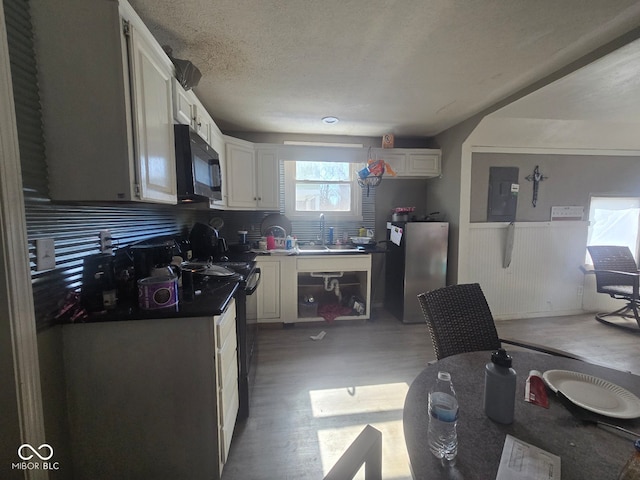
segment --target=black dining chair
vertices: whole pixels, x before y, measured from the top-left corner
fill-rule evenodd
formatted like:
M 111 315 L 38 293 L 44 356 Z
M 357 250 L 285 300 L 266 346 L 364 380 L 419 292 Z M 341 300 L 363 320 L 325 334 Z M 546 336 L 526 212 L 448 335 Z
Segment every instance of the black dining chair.
M 419 294 L 418 299 L 425 317 L 435 352 L 438 360 L 449 356 L 467 352 L 487 350 L 497 350 L 504 343 L 553 355 L 581 360 L 585 360 L 576 355 L 549 347 L 512 339 L 499 338 L 492 314 L 479 283 L 453 285 Z
M 358 436 L 350 445 L 326 476 L 322 480 L 343 480 L 352 479 L 359 471 L 363 464 L 365 465 L 365 480 L 382 480 L 382 433 L 371 425 L 367 425 Z
M 640 333 L 639 298 L 639 284 L 640 274 L 635 260 L 629 248 L 625 246 L 588 246 L 587 249 L 593 262 L 594 270 L 586 270 L 585 273 L 594 273 L 596 278 L 596 292 L 607 294 L 613 298 L 627 301 L 625 306 L 612 312 L 598 313 L 594 317 L 602 323 L 630 330 L 636 333 Z M 617 317 L 618 321 L 613 320 Z

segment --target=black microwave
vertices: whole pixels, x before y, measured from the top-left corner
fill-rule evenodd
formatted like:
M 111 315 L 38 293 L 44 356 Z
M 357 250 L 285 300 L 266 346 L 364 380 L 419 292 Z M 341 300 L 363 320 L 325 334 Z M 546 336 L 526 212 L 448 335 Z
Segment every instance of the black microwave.
M 174 128 L 176 155 L 177 192 L 179 201 L 184 203 L 191 202 L 209 202 L 213 200 L 222 200 L 222 193 L 221 189 L 222 179 L 219 156 L 217 152 L 209 145 L 194 131 L 188 125 L 176 124 Z

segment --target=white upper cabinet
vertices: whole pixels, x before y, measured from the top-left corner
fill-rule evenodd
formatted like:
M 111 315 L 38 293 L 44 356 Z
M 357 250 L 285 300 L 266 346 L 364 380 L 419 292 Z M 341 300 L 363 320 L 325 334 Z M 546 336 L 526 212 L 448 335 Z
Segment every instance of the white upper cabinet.
M 196 132 L 211 146 L 213 142 L 213 137 L 218 130 L 214 121 L 195 94 L 192 90 L 186 91 L 180 84 L 177 79 L 172 78 L 173 90 L 173 116 L 176 123 L 188 125 Z
M 213 120 L 197 98 L 196 97 L 193 107 L 193 128 L 208 144 L 212 144 L 212 129 L 214 124 Z
M 437 149 L 404 149 L 400 148 L 388 149 L 380 149 L 373 149 L 372 154 L 375 159 L 382 159 L 391 166 L 397 175 L 395 178 L 429 178 L 436 177 L 441 174 L 441 151 Z M 394 178 L 390 176 L 385 175 L 385 178 Z
M 279 210 L 279 196 L 280 192 L 279 183 L 279 164 L 276 147 L 256 145 L 256 160 L 257 182 L 257 208 L 264 210 Z
M 34 29 L 34 40 L 41 97 L 51 199 L 65 201 L 142 201 L 176 204 L 175 150 L 173 138 L 172 63 L 128 3 L 123 0 L 104 2 L 32 0 L 31 7 Z
M 226 137 L 226 173 L 227 199 L 226 206 L 230 209 L 261 210 L 279 210 L 279 168 L 276 148 L 269 146 L 265 147 L 230 137 Z
M 405 175 L 406 167 L 406 154 L 399 154 L 385 153 L 390 150 L 386 149 L 386 151 L 381 149 L 381 153 L 376 152 L 377 154 L 375 158 L 378 159 L 383 159 L 395 173 L 399 176 Z M 393 178 L 389 174 L 385 172 L 385 178 Z
M 227 195 L 227 206 L 232 207 L 248 209 L 255 209 L 257 206 L 256 177 L 255 152 L 253 145 L 248 142 L 227 138 L 226 147 L 226 169 Z
M 439 176 L 441 173 L 440 157 L 441 158 L 440 152 L 436 153 L 424 153 L 412 151 L 406 153 L 406 165 L 405 176 L 411 176 L 430 177 Z
M 128 34 L 132 58 L 130 74 L 133 79 L 133 87 L 132 96 L 134 100 L 134 150 L 136 157 L 134 161 L 139 187 L 138 195 L 140 200 L 167 203 L 176 203 L 177 186 L 172 111 L 172 86 L 173 70 L 163 62 L 163 58 L 154 51 L 154 38 L 145 37 L 143 32 L 129 22 Z M 127 31 L 125 23 L 125 36 Z
M 175 77 L 172 79 L 173 95 L 173 112 L 175 123 L 193 126 L 194 95 L 192 91 L 186 91 Z

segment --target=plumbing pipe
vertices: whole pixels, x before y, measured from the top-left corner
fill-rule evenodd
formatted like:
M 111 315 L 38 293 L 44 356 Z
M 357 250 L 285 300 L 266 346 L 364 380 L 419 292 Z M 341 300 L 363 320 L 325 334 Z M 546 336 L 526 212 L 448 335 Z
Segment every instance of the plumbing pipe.
M 329 287 L 330 287 L 328 291 L 334 290 L 335 294 L 338 298 L 339 302 L 343 301 L 342 300 L 342 295 L 340 290 L 339 281 L 339 280 L 335 278 L 331 280 Z

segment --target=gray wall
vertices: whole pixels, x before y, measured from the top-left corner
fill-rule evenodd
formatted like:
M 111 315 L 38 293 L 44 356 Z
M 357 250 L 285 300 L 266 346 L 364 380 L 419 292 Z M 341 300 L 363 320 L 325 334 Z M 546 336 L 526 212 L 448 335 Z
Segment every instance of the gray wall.
M 520 188 L 515 221 L 524 222 L 544 222 L 550 220 L 551 206 L 584 206 L 585 221 L 588 217 L 589 200 L 591 195 L 606 194 L 615 194 L 640 196 L 640 157 L 622 157 L 579 155 L 535 154 L 474 153 L 472 157 L 471 214 L 471 222 L 486 222 L 487 217 L 488 184 L 490 167 L 518 167 Z M 533 170 L 538 164 L 540 172 L 548 178 L 539 183 L 537 207 L 532 206 L 533 183 L 525 179 Z
M 376 187 L 375 222 L 376 240 L 382 240 L 386 239 L 386 222 L 391 220 L 392 209 L 396 207 L 417 207 L 413 215 L 420 219 L 432 211 L 427 204 L 427 187 L 429 180 L 423 179 L 384 179 L 384 176 L 382 181 L 378 187 Z
M 462 145 L 481 120 L 482 116 L 478 115 L 447 130 L 436 137 L 436 141 L 442 151 L 442 174 L 440 178 L 430 180 L 427 196 L 427 203 L 433 210 L 437 210 L 445 214 L 450 224 L 447 278 L 448 285 L 457 283 L 460 213 L 461 171 Z

